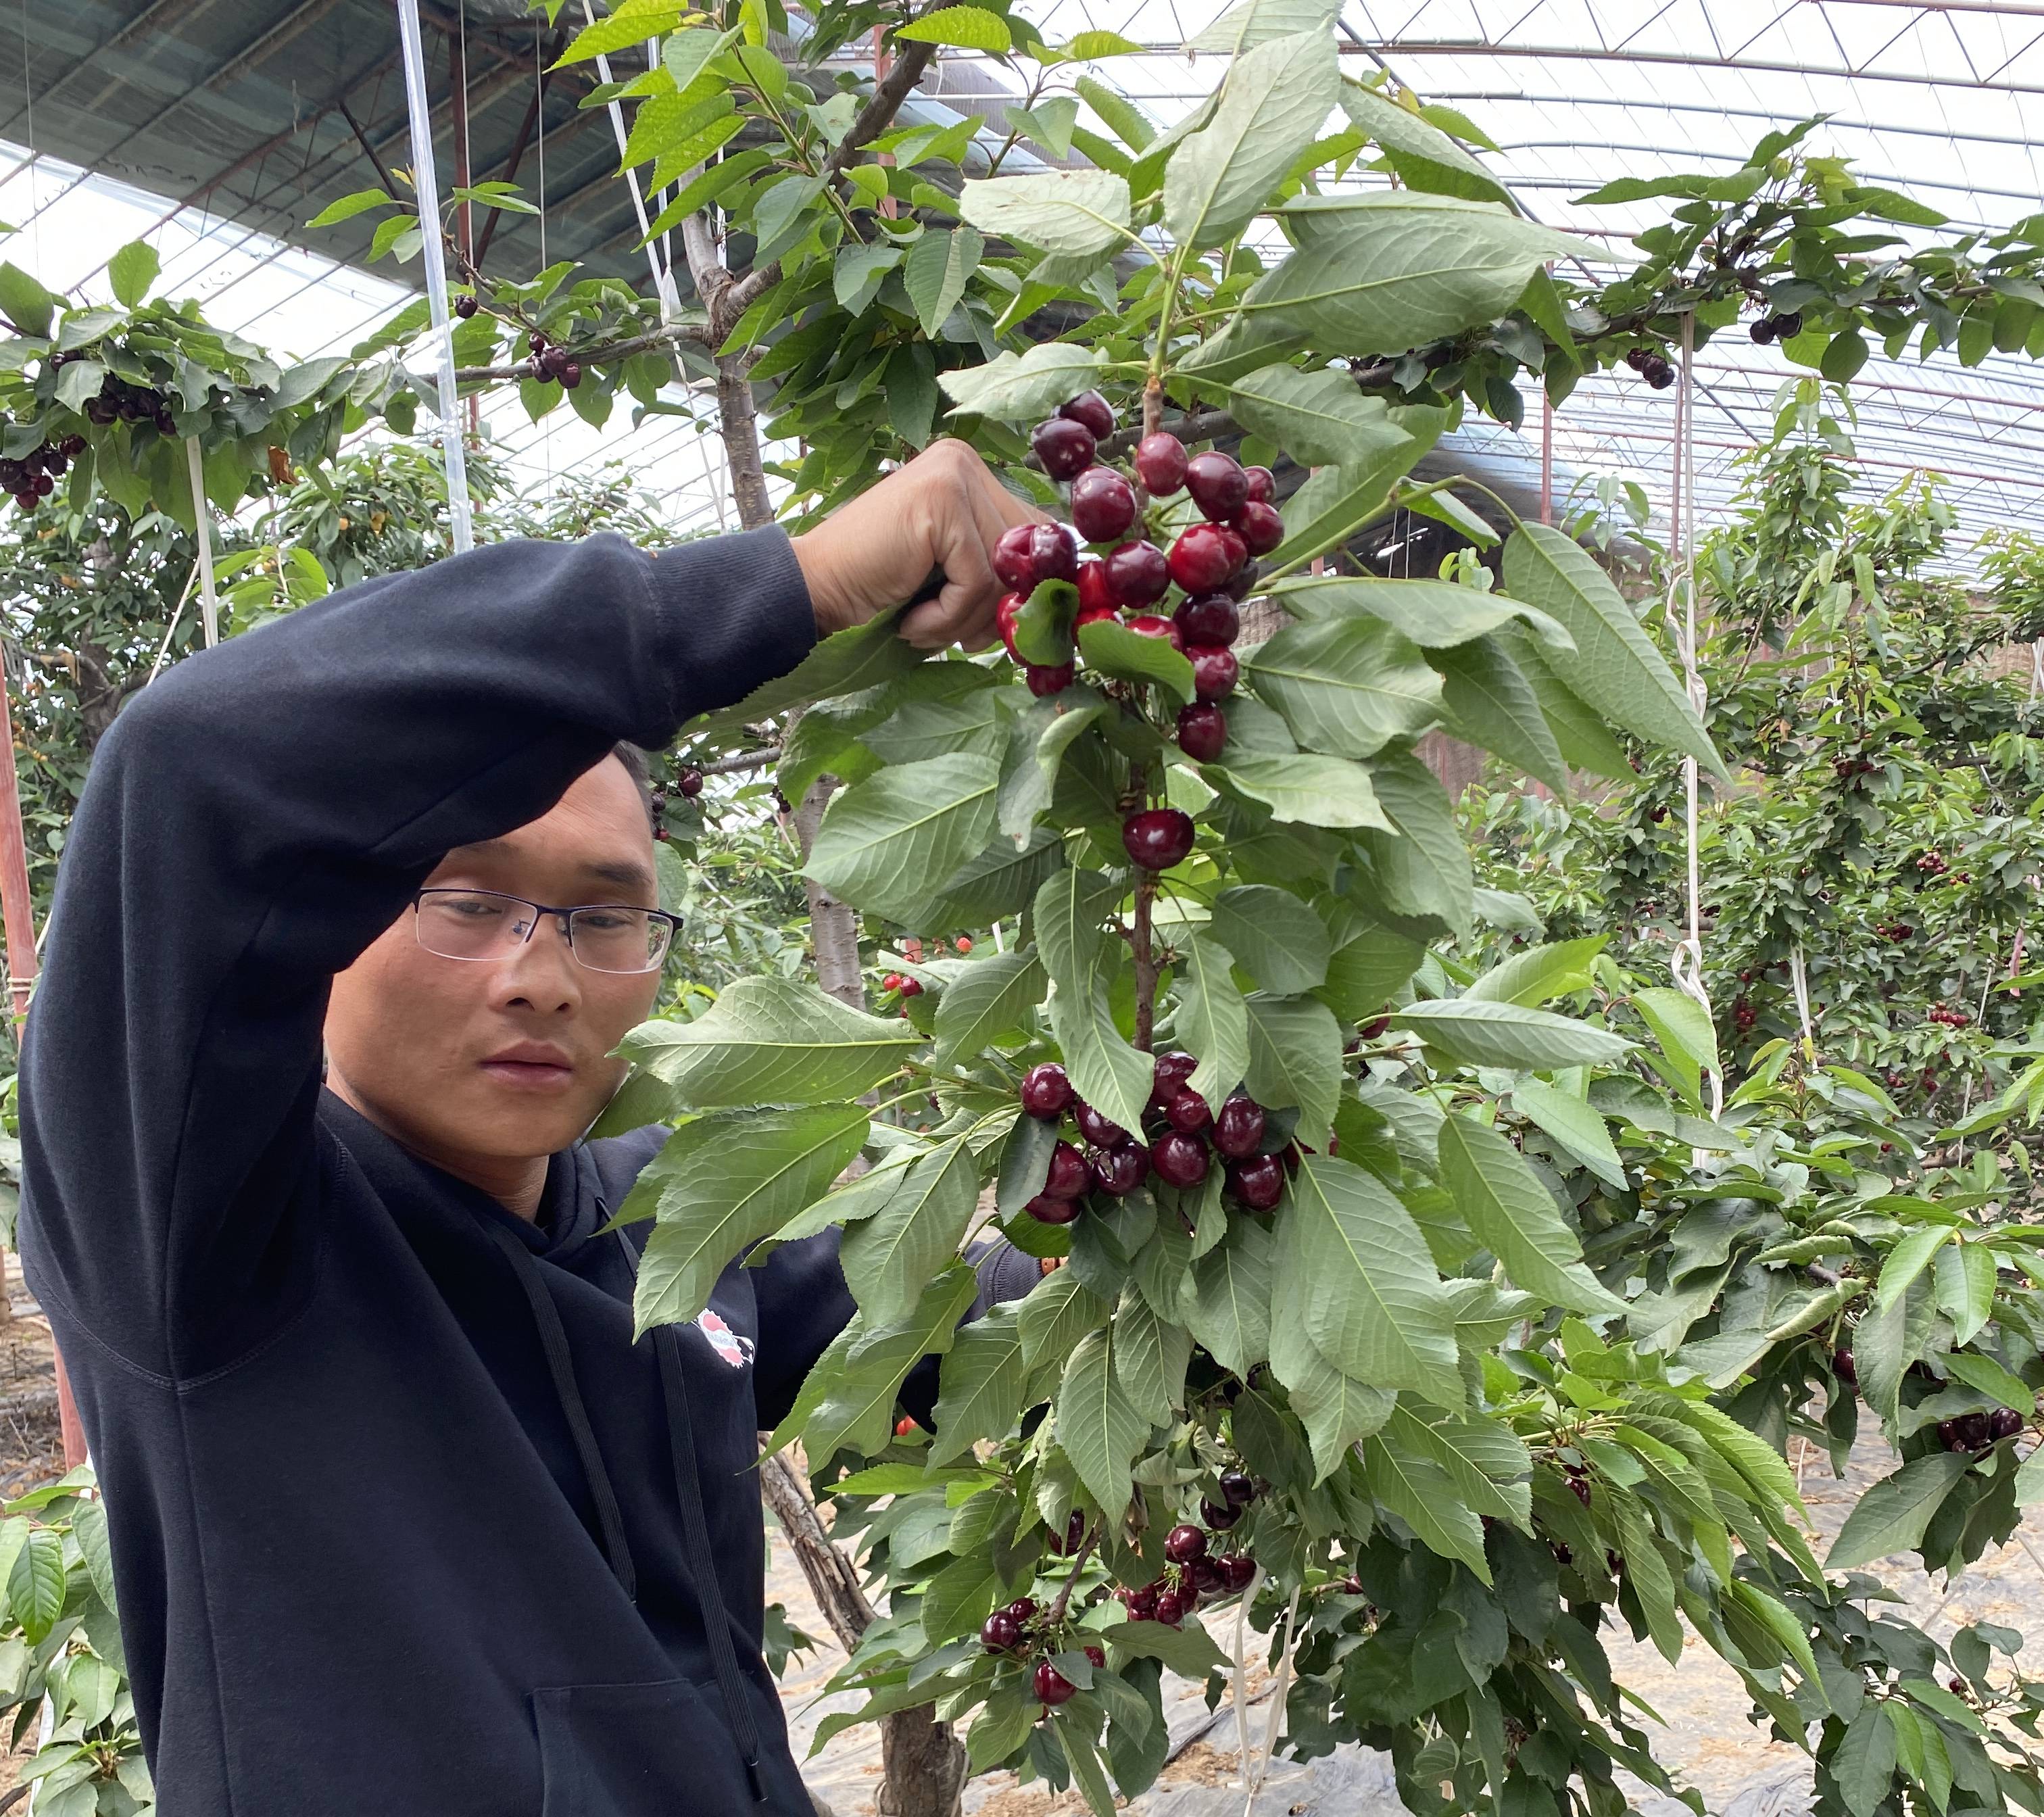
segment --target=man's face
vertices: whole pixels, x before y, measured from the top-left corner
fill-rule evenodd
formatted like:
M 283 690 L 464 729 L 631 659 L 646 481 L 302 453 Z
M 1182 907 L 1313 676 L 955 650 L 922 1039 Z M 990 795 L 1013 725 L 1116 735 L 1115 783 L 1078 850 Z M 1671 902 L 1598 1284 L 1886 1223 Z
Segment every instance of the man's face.
M 617 974 L 589 970 L 572 955 L 558 919 L 541 916 L 529 940 L 485 959 L 459 960 L 431 953 L 417 940 L 410 905 L 334 984 L 325 1028 L 331 1083 L 339 1093 L 417 1154 L 474 1180 L 565 1148 L 586 1130 L 621 1082 L 625 1062 L 609 1057 L 624 1035 L 651 1012 L 659 973 Z M 451 851 L 426 885 L 491 891 L 563 907 L 603 904 L 658 906 L 647 812 L 623 764 L 609 758 L 578 779 L 552 811 L 500 839 Z

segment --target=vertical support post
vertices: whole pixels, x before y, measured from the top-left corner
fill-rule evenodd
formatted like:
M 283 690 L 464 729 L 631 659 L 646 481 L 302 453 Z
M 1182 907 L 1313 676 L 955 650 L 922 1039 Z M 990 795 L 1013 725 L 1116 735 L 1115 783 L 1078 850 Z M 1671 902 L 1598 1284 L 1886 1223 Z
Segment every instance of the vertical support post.
M 450 34 L 448 43 L 452 136 L 451 148 L 455 188 L 466 190 L 471 184 L 467 92 L 467 78 L 463 33 Z M 464 279 L 475 266 L 471 204 L 464 198 L 457 204 L 455 217 L 456 240 L 461 257 Z M 467 429 L 471 435 L 479 435 L 479 398 L 472 393 L 466 404 Z
M 1543 390 L 1541 459 L 1542 482 L 1540 521 L 1544 525 L 1551 525 L 1553 522 L 1554 452 L 1554 413 L 1551 401 L 1546 398 Z
M 417 0 L 397 0 L 413 146 L 413 178 L 421 220 L 423 255 L 437 356 L 438 414 L 447 480 L 454 553 L 466 553 L 474 544 L 463 434 L 459 422 L 458 398 L 429 109 Z
M 197 436 L 186 438 L 188 478 L 194 508 L 203 638 L 206 648 L 213 648 L 218 641 L 218 605 L 202 455 Z
M 891 70 L 893 58 L 885 44 L 886 27 L 876 24 L 873 34 L 874 66 L 874 87 L 876 94 Z M 891 219 L 897 217 L 899 210 L 897 198 L 889 193 L 880 199 L 879 211 L 884 217 Z M 883 166 L 893 166 L 896 161 L 891 153 L 878 154 L 878 162 Z

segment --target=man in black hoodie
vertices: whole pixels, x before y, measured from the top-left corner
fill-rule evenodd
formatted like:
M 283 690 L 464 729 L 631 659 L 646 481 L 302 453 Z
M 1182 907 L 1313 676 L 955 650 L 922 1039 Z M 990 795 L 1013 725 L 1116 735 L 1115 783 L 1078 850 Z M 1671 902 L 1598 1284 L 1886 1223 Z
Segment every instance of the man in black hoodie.
M 642 555 L 618 539 L 492 546 L 419 573 L 370 581 L 177 668 L 131 703 L 101 747 L 67 847 L 24 1058 L 22 1262 L 66 1356 L 106 1496 L 134 1703 L 166 1817 L 632 1817 L 809 1808 L 760 1650 L 764 1546 L 754 1435 L 783 1416 L 809 1367 L 851 1313 L 832 1236 L 782 1247 L 760 1269 L 728 1270 L 701 1319 L 632 1342 L 632 1284 L 647 1224 L 597 1235 L 665 1132 L 578 1141 L 621 1078 L 617 1042 L 652 1005 L 663 947 L 644 807 L 614 745 L 663 746 L 695 713 L 733 702 L 798 661 L 815 638 L 911 597 L 934 565 L 949 578 L 902 626 L 919 646 L 984 643 L 993 624 L 994 539 L 1028 514 L 960 444 L 943 443 L 793 544 L 775 528 Z

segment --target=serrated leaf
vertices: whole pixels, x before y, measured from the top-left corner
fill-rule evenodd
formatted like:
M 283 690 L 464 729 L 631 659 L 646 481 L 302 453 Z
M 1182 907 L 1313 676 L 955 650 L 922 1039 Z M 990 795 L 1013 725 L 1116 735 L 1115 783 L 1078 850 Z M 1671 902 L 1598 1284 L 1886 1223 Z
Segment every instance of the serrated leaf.
M 1298 1107 L 1300 1138 L 1315 1147 L 1322 1147 L 1339 1101 L 1342 1084 L 1342 1034 L 1331 1012 L 1316 998 L 1281 997 L 1258 991 L 1243 999 L 1248 1025 L 1248 1058 L 1245 1081 L 1250 1096 L 1268 1108 Z
M 1438 1136 L 1441 1179 L 1477 1239 L 1496 1256 L 1515 1284 L 1553 1304 L 1593 1314 L 1620 1313 L 1625 1304 L 1603 1287 L 1582 1263 L 1580 1238 L 1563 1220 L 1559 1208 L 1542 1181 L 1505 1138 L 1463 1115 L 1446 1117 Z
M 1523 524 L 1507 540 L 1502 559 L 1505 591 L 1548 613 L 1566 627 L 1577 647 L 1573 657 L 1551 651 L 1546 660 L 1559 679 L 1595 710 L 1645 739 L 1696 757 L 1708 770 L 1729 781 L 1721 761 L 1679 681 L 1596 558 L 1561 531 L 1550 526 Z
M 1165 638 L 1145 636 L 1117 621 L 1100 620 L 1086 624 L 1078 632 L 1078 644 L 1087 669 L 1122 679 L 1155 683 L 1169 690 L 1181 704 L 1192 701 L 1193 694 L 1193 674 L 1190 662 Z
M 1098 1631 L 1111 1658 L 1143 1658 L 1157 1659 L 1170 1670 L 1198 1684 L 1211 1673 L 1228 1671 L 1231 1664 L 1197 1620 L 1188 1620 L 1176 1628 L 1156 1621 L 1123 1623 Z
M 1324 1155 L 1304 1156 L 1278 1225 L 1278 1241 L 1297 1245 L 1304 1323 L 1308 1339 L 1343 1373 L 1373 1386 L 1413 1389 L 1451 1411 L 1465 1404 L 1452 1307 L 1412 1216 L 1380 1181 L 1350 1163 Z
M 107 267 L 109 281 L 116 298 L 123 306 L 132 309 L 140 305 L 155 282 L 161 268 L 161 259 L 156 248 L 143 240 L 125 244 L 111 256 Z
M 1340 81 L 1334 44 L 1325 31 L 1312 31 L 1262 42 L 1238 56 L 1230 67 L 1210 121 L 1179 144 L 1165 172 L 1163 225 L 1175 244 L 1195 251 L 1220 244 L 1239 232 L 1266 206 L 1270 193 L 1315 139 L 1335 104 Z
M 962 1135 L 939 1144 L 912 1163 L 905 1177 L 877 1213 L 846 1231 L 840 1252 L 846 1281 L 868 1322 L 878 1327 L 908 1317 L 927 1281 L 957 1252 L 976 1204 L 978 1187 L 978 1161 Z
M 1026 1369 L 1034 1371 L 1047 1362 L 1067 1358 L 1084 1335 L 1105 1325 L 1112 1315 L 1112 1305 L 1085 1287 L 1070 1268 L 1061 1268 L 1043 1279 L 1020 1303 L 1017 1316 L 1023 1362 Z
M 74 1511 L 71 1521 L 72 1532 L 78 1541 L 94 1588 L 108 1610 L 117 1611 L 116 1588 L 110 1552 L 110 1539 L 103 1502 L 97 1500 L 81 1500 Z
M 939 1394 L 932 1414 L 936 1431 L 926 1460 L 932 1470 L 964 1453 L 979 1440 L 1005 1437 L 1022 1411 L 1027 1377 L 1022 1358 L 1017 1308 L 1009 1302 L 990 1308 L 982 1317 L 962 1327 L 940 1368 Z
M 1339 102 L 1354 125 L 1380 145 L 1399 175 L 1415 190 L 1509 204 L 1510 193 L 1475 157 L 1439 129 L 1384 94 L 1353 82 L 1343 82 Z
M 396 198 L 381 188 L 356 191 L 335 201 L 305 223 L 307 229 L 317 229 L 339 224 L 376 208 L 399 205 Z
M 1581 1162 L 1600 1180 L 1623 1192 L 1630 1184 L 1603 1116 L 1585 1101 L 1539 1080 L 1527 1078 L 1515 1082 L 1511 1093 L 1513 1108 L 1531 1120 L 1566 1153 Z
M 1479 640 L 1434 654 L 1431 661 L 1441 675 L 1448 730 L 1462 739 L 1494 755 L 1565 794 L 1569 786 L 1566 766 L 1531 684 L 1503 648 L 1493 640 Z
M 1390 443 L 1397 432 L 1379 400 L 1364 398 L 1352 374 L 1326 368 L 1308 372 L 1280 363 L 1247 375 L 1231 385 L 1231 411 L 1243 427 L 1281 446 L 1292 459 L 1303 465 L 1332 466 L 1366 462 Z
M 1608 1063 L 1633 1046 L 1623 1038 L 1552 1012 L 1513 1004 L 1490 1002 L 1466 998 L 1420 1001 L 1393 1011 L 1394 1025 L 1410 1030 L 1449 1059 L 1467 1064 L 1544 1070 L 1575 1065 Z
M 1224 889 L 1212 901 L 1209 927 L 1213 935 L 1263 989 L 1274 996 L 1296 996 L 1313 989 L 1326 981 L 1332 941 L 1326 924 L 1313 908 L 1290 892 L 1273 885 L 1249 884 Z
M 976 1055 L 986 1047 L 1025 1038 L 1048 981 L 1032 947 L 1019 951 L 978 958 L 950 981 L 938 1001 L 935 1026 L 936 1062 L 947 1064 L 958 1054 Z
M 822 1398 L 802 1420 L 801 1435 L 806 1454 L 813 1464 L 848 1447 L 870 1455 L 883 1449 L 891 1435 L 897 1394 L 909 1373 L 924 1355 L 947 1354 L 955 1340 L 960 1320 L 976 1295 L 978 1280 L 970 1266 L 960 1261 L 947 1268 L 928 1285 L 911 1316 L 897 1327 L 863 1329 L 842 1352 L 826 1358 L 832 1364 Z
M 1112 1350 L 1118 1377 L 1133 1407 L 1151 1425 L 1167 1424 L 1184 1401 L 1185 1375 L 1192 1350 L 1192 1337 L 1182 1327 L 1158 1316 L 1140 1293 L 1132 1288 L 1125 1290 L 1114 1319 Z
M 1131 200 L 1127 179 L 1110 171 L 1089 170 L 966 181 L 959 199 L 962 217 L 986 234 L 1024 242 L 1053 255 L 1078 258 L 1103 254 L 1120 248 L 1130 240 Z
M 1473 981 L 1463 994 L 1464 1000 L 1504 1001 L 1531 1007 L 1588 986 L 1592 978 L 1592 962 L 1608 942 L 1608 936 L 1591 936 L 1541 945 L 1513 953 Z
M 1200 1062 L 1187 1085 L 1215 1106 L 1243 1079 L 1248 1062 L 1248 1023 L 1242 996 L 1231 976 L 1232 955 L 1215 938 L 1193 932 L 1178 941 L 1181 965 L 1177 982 L 1178 1008 L 1173 1026 L 1175 1041 Z
M 717 1112 L 682 1125 L 640 1173 L 611 1224 L 626 1224 L 652 1215 L 659 1220 L 644 1250 L 634 1300 L 635 1339 L 655 1324 L 691 1320 L 703 1309 L 720 1275 L 748 1245 L 772 1233 L 822 1194 L 860 1150 L 870 1122 L 864 1107 L 855 1104 L 775 1112 Z
M 816 701 L 849 693 L 894 679 L 924 662 L 924 655 L 905 642 L 897 633 L 898 613 L 883 613 L 862 625 L 837 632 L 817 643 L 790 674 L 763 685 L 733 707 L 690 724 L 689 732 L 711 736 L 740 728 Z
M 940 883 L 986 847 L 993 833 L 1001 765 L 992 757 L 960 754 L 886 768 L 832 797 L 805 866 L 806 874 L 854 907 L 909 924 L 925 910 Z
M 560 67 L 639 44 L 673 29 L 691 7 L 668 0 L 617 0 L 608 13 L 589 24 L 572 39 L 554 67 Z
M 1362 1441 L 1366 1475 L 1371 1495 L 1406 1523 L 1424 1546 L 1441 1557 L 1460 1560 L 1486 1585 L 1493 1581 L 1485 1550 L 1481 1521 L 1458 1496 L 1450 1480 L 1436 1462 L 1381 1432 Z
M 1231 747 L 1224 752 L 1221 763 L 1204 771 L 1209 781 L 1219 778 L 1237 793 L 1266 806 L 1274 820 L 1326 828 L 1385 828 L 1390 824 L 1379 802 L 1368 770 L 1352 759 L 1311 753 L 1243 751 Z
M 63 1549 L 60 1535 L 50 1527 L 33 1526 L 14 1558 L 7 1579 L 7 1598 L 11 1611 L 32 1645 L 40 1645 L 54 1626 L 63 1605 L 65 1586 Z
M 1055 988 L 1049 1007 L 1053 1031 L 1075 1091 L 1112 1121 L 1128 1130 L 1139 1128 L 1153 1081 L 1154 1062 L 1123 1037 L 1113 1019 L 1108 1000 L 1109 938 L 1103 925 L 1105 913 L 1120 899 L 1120 885 L 1104 882 L 1097 873 L 1063 871 L 1047 879 L 1036 895 L 1034 913 L 1039 951 Z
M 1867 1698 L 1847 1726 L 1827 1765 L 1842 1802 L 1854 1817 L 1870 1817 L 1893 1796 L 1893 1777 L 1897 1762 L 1896 1730 L 1888 1719 L 1882 1702 Z
M 1270 1354 L 1270 1370 L 1286 1390 L 1290 1406 L 1305 1428 L 1315 1462 L 1313 1481 L 1316 1485 L 1339 1468 L 1354 1443 L 1381 1428 L 1396 1404 L 1396 1392 L 1357 1381 L 1335 1367 L 1306 1335 L 1303 1312 L 1304 1283 L 1300 1275 L 1301 1256 L 1297 1244 L 1279 1243 L 1274 1248 Z
M 833 271 L 833 294 L 839 305 L 855 317 L 862 315 L 878 293 L 887 276 L 902 263 L 901 248 L 884 243 L 851 244 L 840 251 Z
M 1231 1219 L 1224 1240 L 1193 1266 L 1192 1289 L 1182 1308 L 1191 1334 L 1224 1368 L 1244 1378 L 1254 1366 L 1267 1359 L 1270 1342 L 1273 1248 L 1270 1235 L 1252 1219 Z
M 895 27 L 893 35 L 897 40 L 936 44 L 1005 55 L 1012 48 L 1012 37 L 1006 21 L 997 13 L 977 6 L 955 5 L 927 12 L 912 24 Z
M 935 339 L 964 294 L 972 273 L 978 268 L 985 248 L 981 236 L 969 225 L 951 231 L 929 230 L 911 248 L 903 267 L 904 283 L 925 336 Z
M 1303 749 L 1356 759 L 1374 756 L 1393 739 L 1414 736 L 1438 719 L 1442 708 L 1441 680 L 1417 647 L 1377 620 L 1362 617 L 1332 617 L 1286 625 L 1254 651 L 1247 669 L 1258 698 L 1278 709 Z
M 1647 1024 L 1675 1074 L 1675 1082 L 1694 1108 L 1702 1112 L 1705 1103 L 1701 1084 L 1704 1070 L 1720 1071 L 1715 1030 L 1709 1014 L 1685 992 L 1661 987 L 1635 991 L 1630 998 L 1633 1007 Z
M 47 336 L 60 299 L 46 289 L 38 280 L 10 262 L 0 262 L 0 314 L 21 335 L 39 338 Z
M 1074 1350 L 1065 1368 L 1055 1404 L 1055 1429 L 1058 1442 L 1088 1491 L 1110 1523 L 1119 1523 L 1132 1495 L 1131 1464 L 1149 1437 L 1149 1425 L 1130 1401 L 1117 1377 L 1109 1332 L 1097 1329 L 1087 1334 Z
M 922 1045 L 920 1035 L 897 1020 L 866 1014 L 798 980 L 758 977 L 734 980 L 705 1014 L 690 1022 L 663 1020 L 643 1024 L 625 1037 L 619 1050 L 632 1062 L 670 1088 L 674 1106 L 702 1108 L 759 1104 L 809 1104 L 854 1098 L 894 1073 Z
M 974 413 L 1005 420 L 1020 421 L 1047 414 L 1065 401 L 1097 385 L 1103 374 L 1102 352 L 1058 341 L 1037 344 L 1022 353 L 1003 352 L 982 367 L 951 370 L 939 374 L 939 384 L 953 401 L 952 414 Z
M 1362 526 L 1389 513 L 1390 490 L 1431 448 L 1446 421 L 1446 413 L 1409 410 L 1395 424 L 1386 413 L 1373 451 L 1361 459 L 1323 469 L 1311 476 L 1281 509 L 1285 538 L 1269 559 L 1272 569 L 1294 569 L 1346 544 Z M 1231 361 L 1208 368 L 1217 379 L 1233 367 Z M 1237 325 L 1204 345 L 1219 350 Z M 1247 364 L 1260 364 L 1269 355 L 1251 353 Z M 1205 364 L 1189 358 L 1180 363 L 1185 367 Z M 1370 399 L 1364 401 L 1382 411 L 1381 400 Z
M 1824 1562 L 1827 1571 L 1852 1569 L 1919 1546 L 1936 1511 L 1973 1462 L 1970 1454 L 1937 1450 L 1919 1455 L 1868 1489 L 1853 1508 Z

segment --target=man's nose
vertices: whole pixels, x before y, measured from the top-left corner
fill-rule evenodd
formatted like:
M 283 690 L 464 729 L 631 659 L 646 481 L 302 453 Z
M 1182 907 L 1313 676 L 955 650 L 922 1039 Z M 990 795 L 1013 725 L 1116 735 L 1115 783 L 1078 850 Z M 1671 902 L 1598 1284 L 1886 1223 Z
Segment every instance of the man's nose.
M 579 963 L 574 957 L 562 916 L 541 914 L 529 938 L 507 952 L 494 974 L 494 995 L 505 1006 L 522 1004 L 547 1014 L 578 1008 L 582 997 Z

